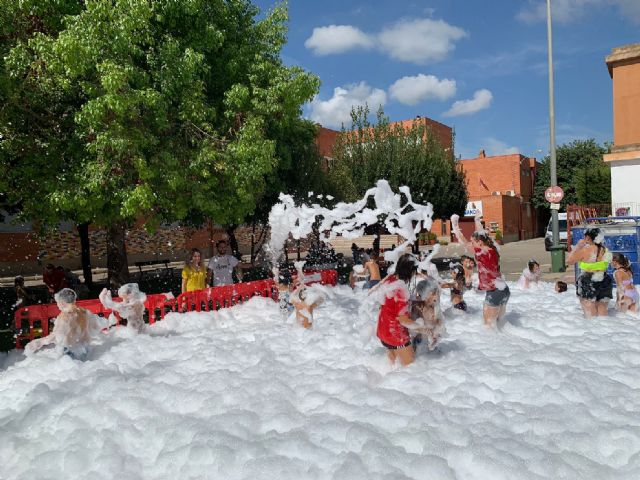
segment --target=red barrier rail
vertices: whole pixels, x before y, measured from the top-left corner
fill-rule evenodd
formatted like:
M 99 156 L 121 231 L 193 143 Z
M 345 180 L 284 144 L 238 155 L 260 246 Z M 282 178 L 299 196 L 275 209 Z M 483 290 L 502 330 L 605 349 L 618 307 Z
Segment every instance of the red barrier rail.
M 245 301 L 254 296 L 262 296 L 277 299 L 277 289 L 273 280 L 261 280 L 190 292 L 181 295 L 177 298 L 167 299 L 164 294 L 149 294 L 145 303 L 145 316 L 150 324 L 163 319 L 166 313 L 173 311 L 209 311 L 232 306 Z M 17 310 L 14 315 L 14 319 L 16 331 L 16 348 L 21 350 L 27 342 L 37 338 L 47 336 L 52 328 L 53 322 L 60 312 L 56 304 L 46 304 L 23 307 Z M 77 305 L 99 316 L 108 317 L 113 311 L 104 307 L 98 299 L 78 300 Z M 119 315 L 115 313 L 118 325 L 120 321 Z
M 260 296 L 278 301 L 278 290 L 274 280 L 269 279 L 211 288 L 184 293 L 175 298 L 168 298 L 163 294 L 149 294 L 145 303 L 145 315 L 149 324 L 153 324 L 157 321 L 164 319 L 165 314 L 169 312 L 210 311 L 233 306 L 242 303 L 255 296 Z M 21 350 L 27 342 L 37 338 L 47 336 L 52 328 L 53 320 L 59 315 L 59 310 L 56 304 L 46 304 L 29 306 L 18 309 L 15 313 L 14 318 L 16 331 L 16 348 Z M 336 285 L 338 276 L 336 270 L 305 270 L 305 284 L 319 283 L 326 285 Z M 98 299 L 77 301 L 77 305 L 99 316 L 107 317 L 112 313 L 111 309 L 106 309 Z M 120 320 L 116 312 L 118 325 Z

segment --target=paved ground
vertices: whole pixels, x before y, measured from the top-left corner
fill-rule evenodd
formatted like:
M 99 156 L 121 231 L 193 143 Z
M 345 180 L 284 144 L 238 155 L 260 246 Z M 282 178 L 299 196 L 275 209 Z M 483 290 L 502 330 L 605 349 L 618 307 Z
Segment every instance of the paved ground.
M 514 242 L 500 246 L 501 258 L 501 269 L 507 280 L 517 280 L 530 259 L 534 259 L 538 261 L 541 266 L 543 281 L 551 281 L 563 280 L 573 283 L 574 279 L 573 271 L 573 267 L 569 267 L 566 272 L 556 273 L 551 273 L 551 263 L 550 252 L 544 251 L 544 238 L 536 238 L 536 239 Z M 439 251 L 437 257 L 458 256 L 464 253 L 464 247 L 458 244 L 451 244 L 446 246 L 442 246 Z

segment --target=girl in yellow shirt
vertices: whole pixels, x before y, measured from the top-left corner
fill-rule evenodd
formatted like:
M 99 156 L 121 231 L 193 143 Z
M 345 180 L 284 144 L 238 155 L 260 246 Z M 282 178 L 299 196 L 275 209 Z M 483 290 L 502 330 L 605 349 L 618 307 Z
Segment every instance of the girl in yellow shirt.
M 189 263 L 185 265 L 182 271 L 182 293 L 197 290 L 201 290 L 206 288 L 206 270 L 202 262 L 202 257 L 201 253 L 197 248 L 193 248 L 191 252 Z

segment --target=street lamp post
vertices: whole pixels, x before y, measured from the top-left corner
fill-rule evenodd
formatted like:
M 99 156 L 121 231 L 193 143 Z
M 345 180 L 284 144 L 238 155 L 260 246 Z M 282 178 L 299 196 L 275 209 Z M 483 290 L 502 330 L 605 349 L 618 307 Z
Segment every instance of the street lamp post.
M 556 147 L 555 128 L 554 89 L 553 63 L 552 42 L 552 25 L 551 0 L 547 0 L 547 29 L 548 51 L 549 94 L 549 121 L 550 143 L 550 183 L 551 187 L 557 186 Z M 551 204 L 552 226 L 552 271 L 557 272 L 564 271 L 564 250 L 560 251 L 559 240 L 559 231 L 558 210 L 553 207 L 558 205 Z

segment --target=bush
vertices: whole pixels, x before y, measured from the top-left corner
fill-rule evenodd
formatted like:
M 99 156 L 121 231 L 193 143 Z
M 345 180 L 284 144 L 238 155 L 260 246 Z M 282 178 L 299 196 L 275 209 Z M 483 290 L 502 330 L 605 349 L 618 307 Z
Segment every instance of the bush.
M 500 242 L 503 240 L 503 236 L 501 230 L 499 229 L 498 228 L 495 232 L 495 240 L 499 242 Z

